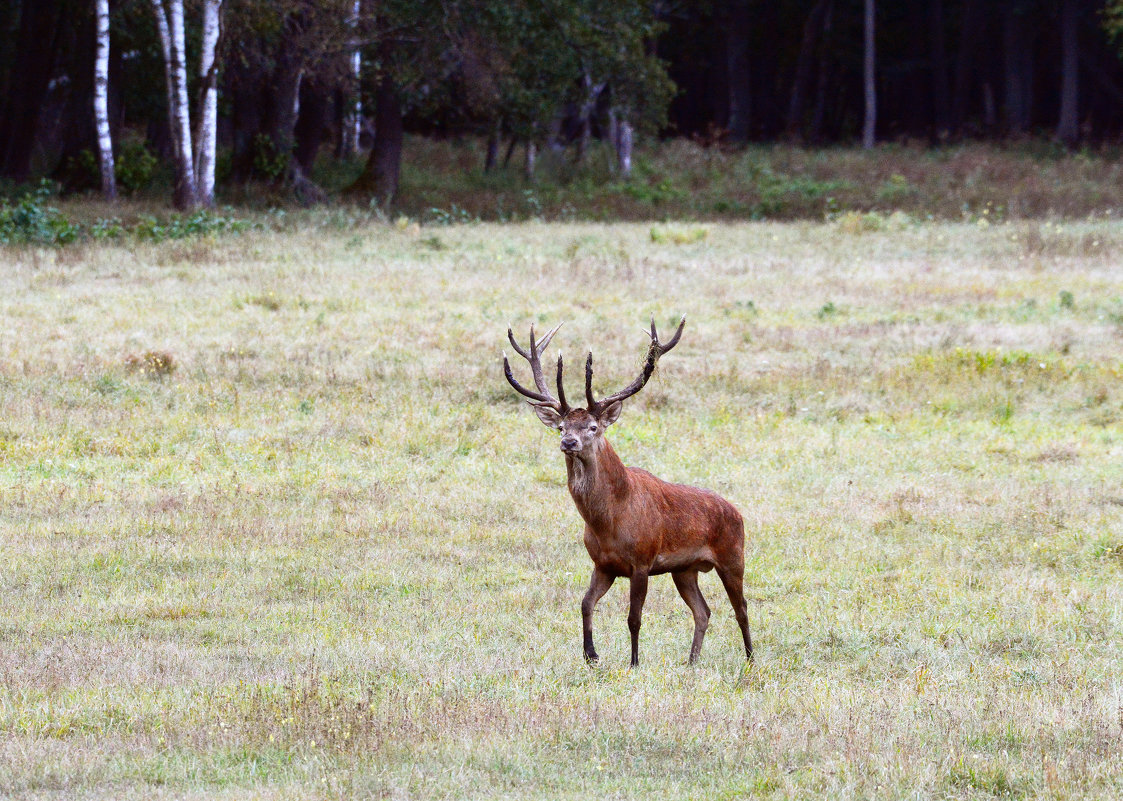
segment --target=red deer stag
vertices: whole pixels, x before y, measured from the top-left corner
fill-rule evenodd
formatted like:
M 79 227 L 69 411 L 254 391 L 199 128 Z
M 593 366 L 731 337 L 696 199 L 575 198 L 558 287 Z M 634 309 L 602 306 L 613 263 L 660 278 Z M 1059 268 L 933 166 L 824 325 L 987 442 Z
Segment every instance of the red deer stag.
M 695 627 L 688 661 L 697 661 L 711 613 L 698 585 L 698 573 L 716 569 L 731 602 L 742 635 L 747 659 L 752 660 L 752 646 L 743 591 L 744 557 L 744 533 L 742 517 L 730 503 L 711 491 L 666 482 L 641 469 L 625 467 L 603 434 L 620 417 L 623 401 L 641 391 L 654 371 L 659 358 L 678 344 L 685 324 L 684 316 L 671 340 L 662 345 L 652 320 L 649 350 L 639 376 L 624 389 L 597 402 L 592 389 L 592 353 L 588 355 L 585 372 L 586 408 L 570 408 L 563 388 L 563 357 L 557 357 L 557 398 L 551 395 L 539 361 L 561 324 L 536 341 L 532 325 L 528 351 L 519 346 L 509 328 L 508 337 L 516 352 L 529 362 L 537 392 L 525 388 L 515 379 L 504 355 L 505 376 L 513 388 L 528 399 L 543 424 L 562 433 L 560 447 L 565 456 L 570 494 L 585 523 L 584 544 L 594 564 L 590 586 L 581 604 L 585 660 L 595 662 L 598 658 L 592 638 L 592 618 L 596 605 L 618 576 L 630 578 L 630 606 L 628 621 L 631 638 L 631 666 L 638 665 L 638 637 L 649 576 L 671 572 L 677 590 L 693 614 Z

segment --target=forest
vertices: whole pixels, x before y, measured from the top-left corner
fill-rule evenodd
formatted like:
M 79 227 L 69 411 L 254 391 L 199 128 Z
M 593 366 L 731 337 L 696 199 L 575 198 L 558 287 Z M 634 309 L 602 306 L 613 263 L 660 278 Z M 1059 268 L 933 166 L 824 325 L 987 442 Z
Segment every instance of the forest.
M 683 137 L 713 148 L 777 142 L 809 147 L 897 142 L 932 148 L 965 141 L 1048 141 L 1063 149 L 1112 145 L 1123 131 L 1123 67 L 1118 55 L 1123 3 L 1113 0 L 756 0 L 698 1 L 488 0 L 11 0 L 0 11 L 0 181 L 8 193 L 46 177 L 65 192 L 132 193 L 165 186 L 178 208 L 214 205 L 216 195 L 250 182 L 268 182 L 307 204 L 328 198 L 314 171 L 324 161 L 355 162 L 353 176 L 332 191 L 364 201 L 390 203 L 398 192 L 405 135 L 484 142 L 476 171 L 509 167 L 512 159 L 531 181 L 541 153 L 562 154 L 566 164 L 580 164 L 593 141 L 615 152 L 614 170 L 628 176 L 635 142 Z

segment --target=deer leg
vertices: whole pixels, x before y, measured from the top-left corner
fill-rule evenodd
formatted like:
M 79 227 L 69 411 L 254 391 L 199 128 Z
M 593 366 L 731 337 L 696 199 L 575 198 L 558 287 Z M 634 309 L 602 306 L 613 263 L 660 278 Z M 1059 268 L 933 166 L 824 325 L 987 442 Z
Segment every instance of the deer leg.
M 751 636 L 749 629 L 746 604 L 743 592 L 743 567 L 736 569 L 729 569 L 717 567 L 718 574 L 726 590 L 742 634 L 747 660 L 752 661 L 753 657 Z
M 587 662 L 592 663 L 599 659 L 594 647 L 592 633 L 592 616 L 598 602 L 613 584 L 615 577 L 595 567 L 591 579 L 589 588 L 583 599 L 581 607 L 582 614 L 584 655 Z
M 684 571 L 671 574 L 676 588 L 693 615 L 695 624 L 693 639 L 690 651 L 689 660 L 691 664 L 695 663 L 700 653 L 703 639 L 707 629 L 711 613 L 698 585 L 698 573 L 694 571 Z
M 630 592 L 630 605 L 628 619 L 628 625 L 631 637 L 631 668 L 639 665 L 638 646 L 638 637 L 641 624 L 642 610 L 646 597 L 648 582 L 648 572 L 635 571 L 631 577 Z

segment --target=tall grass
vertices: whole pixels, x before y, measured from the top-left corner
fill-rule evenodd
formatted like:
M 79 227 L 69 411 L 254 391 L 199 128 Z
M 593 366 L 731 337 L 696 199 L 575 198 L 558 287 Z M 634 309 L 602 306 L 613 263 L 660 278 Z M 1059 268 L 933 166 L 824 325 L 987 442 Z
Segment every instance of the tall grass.
M 157 243 L 134 240 L 0 251 L 0 795 L 17 798 L 281 797 L 286 798 L 1118 798 L 1122 717 L 1123 391 L 1119 345 L 1123 332 L 1122 234 L 1116 223 L 852 224 L 652 225 L 335 225 L 331 210 L 279 229 Z M 589 669 L 581 660 L 578 605 L 590 572 L 556 442 L 504 383 L 499 362 L 506 327 L 567 320 L 557 343 L 567 354 L 596 351 L 599 388 L 629 381 L 644 350 L 640 326 L 653 311 L 663 321 L 687 313 L 685 337 L 608 435 L 624 459 L 668 479 L 716 488 L 744 512 L 748 537 L 746 585 L 758 662 L 745 668 L 733 617 L 712 574 L 701 579 L 715 613 L 698 666 L 685 665 L 693 621 L 667 579 L 653 581 L 641 641 L 641 667 L 627 671 L 626 593 L 617 587 L 603 600 L 595 623 L 604 667 Z
M 626 180 L 613 171 L 613 154 L 602 145 L 592 148 L 583 164 L 572 164 L 571 154 L 545 152 L 534 182 L 525 181 L 517 155 L 509 168 L 483 173 L 483 143 L 474 140 L 442 141 L 414 138 L 407 142 L 399 210 L 412 217 L 432 222 L 472 220 L 593 220 L 820 220 L 849 212 L 903 213 L 915 218 L 954 221 L 1059 218 L 1114 217 L 1123 206 L 1123 178 L 1116 151 L 1066 153 L 1045 143 L 1031 142 L 1006 147 L 984 144 L 965 144 L 936 149 L 888 144 L 870 152 L 847 148 L 807 149 L 783 145 L 725 149 L 680 139 L 649 145 L 638 152 L 632 177 Z M 341 186 L 352 178 L 359 165 L 325 165 L 320 177 L 328 186 Z

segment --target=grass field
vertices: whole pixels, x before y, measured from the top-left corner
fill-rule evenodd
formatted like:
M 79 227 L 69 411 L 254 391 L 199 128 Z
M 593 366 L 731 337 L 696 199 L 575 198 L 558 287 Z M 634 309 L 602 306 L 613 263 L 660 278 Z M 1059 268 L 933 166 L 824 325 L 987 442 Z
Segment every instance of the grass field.
M 391 226 L 330 227 L 313 214 L 291 230 L 225 237 L 0 251 L 0 798 L 766 798 L 1120 798 L 1123 788 L 1123 233 L 1120 223 L 864 224 Z M 713 487 L 738 505 L 747 522 L 747 596 L 758 661 L 746 670 L 733 616 L 713 573 L 700 582 L 715 612 L 698 666 L 685 665 L 693 622 L 667 576 L 652 580 L 641 638 L 641 667 L 627 671 L 626 583 L 606 595 L 595 620 L 602 667 L 582 663 L 579 604 L 590 573 L 557 442 L 504 382 L 500 362 L 506 328 L 568 321 L 556 341 L 573 365 L 592 347 L 602 391 L 632 379 L 645 347 L 640 327 L 653 311 L 664 326 L 687 313 L 685 338 L 608 435 L 624 460 L 671 480 Z

